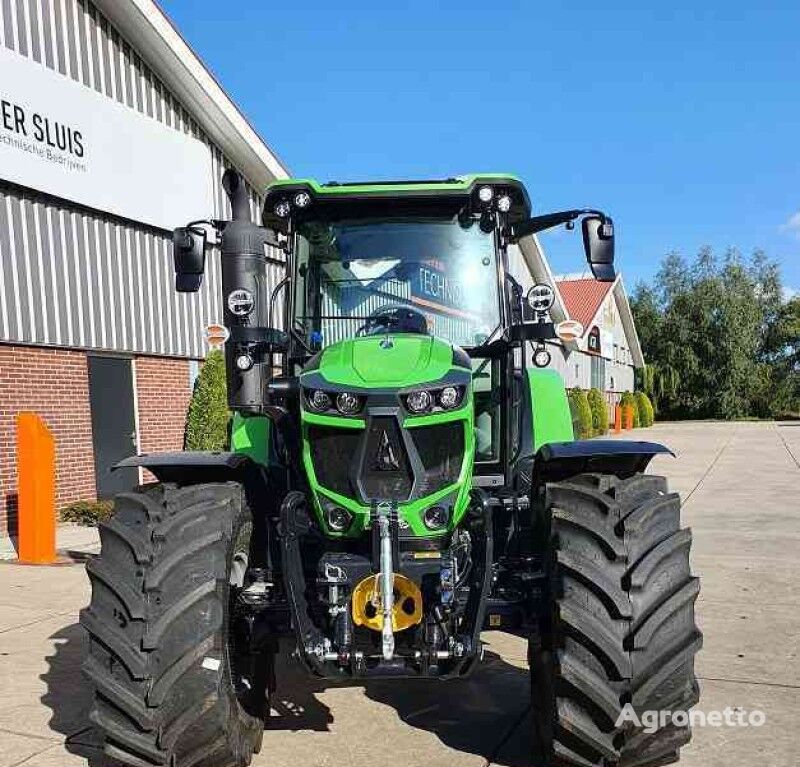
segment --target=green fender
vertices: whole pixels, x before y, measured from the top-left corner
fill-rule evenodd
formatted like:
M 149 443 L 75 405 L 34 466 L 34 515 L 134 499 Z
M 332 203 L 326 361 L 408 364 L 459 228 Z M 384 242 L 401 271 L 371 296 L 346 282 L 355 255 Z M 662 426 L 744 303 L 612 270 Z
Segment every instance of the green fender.
M 564 382 L 561 376 L 557 371 L 550 369 L 529 368 L 527 371 L 528 387 L 532 417 L 533 442 L 534 454 L 545 444 L 557 442 L 570 442 L 574 440 L 572 420 Z
M 264 465 L 269 465 L 269 447 L 271 423 L 267 417 L 261 416 L 244 416 L 234 411 L 231 424 L 231 443 L 230 448 L 232 452 L 248 455 L 255 462 Z

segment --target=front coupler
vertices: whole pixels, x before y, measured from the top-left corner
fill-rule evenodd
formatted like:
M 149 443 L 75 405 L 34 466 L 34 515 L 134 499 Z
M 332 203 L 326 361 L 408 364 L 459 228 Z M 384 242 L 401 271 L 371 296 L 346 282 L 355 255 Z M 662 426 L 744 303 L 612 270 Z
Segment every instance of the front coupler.
M 356 677 L 451 677 L 467 674 L 481 654 L 480 634 L 492 573 L 493 541 L 490 509 L 485 494 L 475 490 L 472 505 L 465 522 L 472 540 L 472 568 L 469 575 L 467 600 L 448 647 L 420 646 L 410 651 L 396 648 L 391 628 L 392 598 L 391 577 L 401 569 L 397 514 L 394 504 L 377 505 L 372 516 L 372 571 L 380 581 L 381 603 L 384 619 L 379 653 L 339 646 L 335 637 L 329 637 L 315 624 L 307 597 L 307 584 L 300 539 L 314 532 L 314 524 L 308 514 L 306 498 L 302 492 L 294 491 L 286 496 L 281 507 L 279 533 L 281 543 L 283 581 L 297 643 L 297 654 L 314 675 L 329 678 Z M 349 603 L 344 608 L 348 619 L 351 607 Z

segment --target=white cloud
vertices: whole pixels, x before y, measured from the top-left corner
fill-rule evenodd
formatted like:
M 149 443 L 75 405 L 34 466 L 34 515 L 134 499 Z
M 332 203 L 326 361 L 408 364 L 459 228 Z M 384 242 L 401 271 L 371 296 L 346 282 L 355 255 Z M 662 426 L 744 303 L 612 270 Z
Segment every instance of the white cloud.
M 785 232 L 789 232 L 800 238 L 800 210 L 789 217 L 789 219 L 781 226 L 781 230 Z

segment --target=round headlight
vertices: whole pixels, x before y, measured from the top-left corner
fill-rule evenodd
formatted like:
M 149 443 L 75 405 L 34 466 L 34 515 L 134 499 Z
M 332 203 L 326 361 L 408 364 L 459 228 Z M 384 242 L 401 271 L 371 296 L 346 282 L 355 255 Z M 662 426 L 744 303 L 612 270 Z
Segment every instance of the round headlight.
M 329 409 L 331 405 L 331 398 L 327 393 L 321 390 L 312 390 L 307 397 L 308 403 L 311 408 L 316 411 L 323 411 Z
M 450 386 L 443 388 L 439 396 L 439 402 L 443 409 L 452 409 L 458 405 L 460 398 L 459 390 L 455 387 Z
M 252 357 L 248 353 L 244 353 L 236 357 L 235 363 L 238 370 L 242 371 L 246 371 L 250 370 L 253 366 L 254 362 Z
M 429 409 L 431 405 L 432 399 L 430 393 L 424 390 L 411 392 L 406 398 L 406 404 L 409 410 L 414 413 L 420 413 Z
M 326 517 L 328 525 L 333 531 L 340 532 L 344 532 L 349 528 L 353 518 L 351 513 L 348 510 L 341 507 L 330 507 L 326 513 Z
M 536 312 L 543 312 L 547 311 L 553 306 L 555 299 L 555 292 L 551 286 L 543 283 L 539 283 L 530 288 L 527 295 L 527 300 L 530 308 Z
M 498 210 L 504 213 L 508 212 L 510 210 L 512 203 L 511 197 L 507 195 L 503 195 L 498 198 L 497 204 Z
M 337 395 L 336 400 L 336 407 L 342 414 L 349 415 L 357 413 L 361 406 L 361 399 L 356 395 L 349 392 L 342 392 Z
M 478 191 L 478 196 L 481 202 L 487 203 L 491 201 L 494 195 L 494 192 L 492 188 L 488 186 L 482 186 Z
M 533 359 L 534 365 L 538 368 L 543 368 L 548 366 L 551 361 L 551 354 L 546 348 L 540 347 L 534 352 Z
M 291 209 L 290 203 L 284 200 L 277 203 L 274 208 L 274 211 L 277 216 L 281 218 L 285 218 L 289 216 Z
M 423 522 L 427 528 L 432 530 L 445 527 L 448 523 L 449 515 L 446 509 L 440 506 L 431 506 L 423 512 Z
M 298 192 L 294 198 L 294 202 L 296 206 L 300 208 L 304 208 L 308 206 L 311 202 L 310 195 L 306 192 Z

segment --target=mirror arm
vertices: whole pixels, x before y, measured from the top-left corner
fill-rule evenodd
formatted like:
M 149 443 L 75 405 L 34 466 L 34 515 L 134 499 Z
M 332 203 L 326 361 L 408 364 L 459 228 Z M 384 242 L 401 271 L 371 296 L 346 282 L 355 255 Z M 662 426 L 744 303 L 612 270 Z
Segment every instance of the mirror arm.
M 551 228 L 563 224 L 567 224 L 584 215 L 598 215 L 605 221 L 607 217 L 600 211 L 592 209 L 573 209 L 532 217 L 526 220 L 512 224 L 507 227 L 507 235 L 510 241 L 515 243 L 525 237 Z

